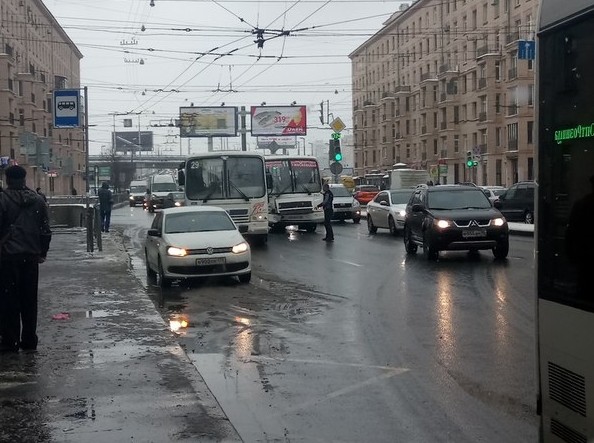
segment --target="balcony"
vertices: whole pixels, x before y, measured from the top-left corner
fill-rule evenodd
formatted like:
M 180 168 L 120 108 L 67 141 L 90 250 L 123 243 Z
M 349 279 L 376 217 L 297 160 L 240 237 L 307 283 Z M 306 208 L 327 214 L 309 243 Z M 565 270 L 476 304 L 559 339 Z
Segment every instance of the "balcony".
M 421 82 L 431 80 L 433 79 L 436 80 L 434 76 L 429 72 L 421 74 L 420 79 Z
M 481 122 L 485 122 L 487 119 L 487 112 L 480 112 L 479 115 L 478 120 Z
M 489 52 L 488 48 L 489 47 L 485 45 L 477 49 L 476 53 L 476 57 L 478 58 L 488 53 Z
M 479 89 L 483 89 L 486 88 L 487 84 L 487 79 L 485 78 L 479 78 L 478 81 L 478 87 Z
M 518 113 L 518 106 L 516 105 L 511 105 L 507 106 L 507 116 L 511 116 L 519 114 Z
M 400 139 L 402 138 L 401 133 L 395 133 L 394 138 L 396 139 Z
M 390 92 L 383 92 L 382 94 L 382 98 L 394 98 L 394 93 Z
M 479 144 L 478 147 L 480 151 L 481 154 L 487 154 L 487 144 Z
M 512 139 L 508 141 L 508 150 L 510 151 L 514 151 L 518 149 L 518 140 L 516 139 Z
M 439 70 L 439 74 L 447 72 L 450 68 L 448 64 L 443 64 L 445 65 L 440 65 Z
M 396 93 L 401 92 L 410 92 L 411 90 L 411 86 L 407 86 L 402 85 L 395 87 L 395 91 Z
M 508 78 L 509 80 L 516 79 L 517 77 L 517 68 L 512 68 L 508 70 Z
M 372 106 L 375 104 L 371 101 L 367 100 L 363 102 L 363 106 Z
M 518 40 L 519 40 L 519 31 L 515 31 L 507 34 L 506 37 L 505 42 L 506 40 L 506 45 L 510 44 Z

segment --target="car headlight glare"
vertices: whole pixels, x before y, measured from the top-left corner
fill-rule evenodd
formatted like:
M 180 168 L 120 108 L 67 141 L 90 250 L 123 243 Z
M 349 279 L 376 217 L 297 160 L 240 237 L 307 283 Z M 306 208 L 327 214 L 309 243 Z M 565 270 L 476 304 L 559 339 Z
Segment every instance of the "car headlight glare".
M 236 254 L 237 254 L 245 252 L 248 250 L 248 244 L 245 242 L 243 242 L 234 246 L 233 245 L 232 252 Z
M 494 226 L 503 226 L 505 223 L 505 219 L 503 218 L 495 218 L 497 219 L 493 219 L 492 222 Z
M 443 229 L 447 228 L 451 226 L 451 224 L 449 221 L 445 220 L 436 220 L 435 225 L 436 223 L 436 226 L 442 229 Z
M 180 202 L 176 202 L 173 204 L 177 207 L 180 207 L 181 205 L 181 203 Z
M 400 209 L 399 214 L 401 217 L 405 217 L 406 216 L 406 212 L 405 210 L 401 210 Z
M 167 248 L 167 254 L 170 256 L 183 257 L 187 255 L 188 254 L 186 249 L 171 246 Z
M 134 196 L 131 195 L 129 198 L 129 200 L 134 200 Z

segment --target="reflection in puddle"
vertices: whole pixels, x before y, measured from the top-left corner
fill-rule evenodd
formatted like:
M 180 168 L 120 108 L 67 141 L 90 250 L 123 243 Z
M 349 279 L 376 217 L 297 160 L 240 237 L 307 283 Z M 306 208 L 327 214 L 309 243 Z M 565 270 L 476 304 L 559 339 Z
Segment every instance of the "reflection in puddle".
M 236 355 L 241 359 L 246 359 L 250 357 L 252 353 L 253 347 L 253 340 L 254 340 L 251 328 L 252 324 L 250 319 L 242 317 L 235 317 L 235 321 L 238 326 L 238 333 L 235 339 L 235 347 Z

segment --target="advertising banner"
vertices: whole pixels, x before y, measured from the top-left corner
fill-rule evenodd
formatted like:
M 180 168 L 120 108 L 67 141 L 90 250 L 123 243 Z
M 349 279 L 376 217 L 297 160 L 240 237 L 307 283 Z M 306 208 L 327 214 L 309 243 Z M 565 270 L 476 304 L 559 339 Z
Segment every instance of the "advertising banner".
M 237 112 L 237 107 L 180 107 L 180 137 L 232 137 L 237 136 L 238 127 Z
M 253 106 L 251 109 L 251 132 L 252 136 L 281 136 L 296 135 L 294 136 L 306 135 L 307 131 L 306 118 L 306 106 Z
M 127 152 L 133 150 L 136 152 L 140 151 L 147 152 L 153 151 L 153 132 L 151 131 L 128 131 L 119 131 L 111 134 L 115 141 L 115 147 L 117 152 Z M 140 135 L 140 143 L 139 140 L 139 133 Z

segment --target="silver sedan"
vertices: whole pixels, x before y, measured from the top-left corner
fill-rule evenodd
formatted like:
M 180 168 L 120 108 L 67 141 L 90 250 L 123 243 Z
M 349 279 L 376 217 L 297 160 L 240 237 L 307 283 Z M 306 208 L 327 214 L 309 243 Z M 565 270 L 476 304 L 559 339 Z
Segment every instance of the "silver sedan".
M 385 190 L 378 193 L 367 205 L 367 220 L 368 230 L 371 234 L 376 233 L 378 228 L 387 228 L 392 235 L 397 235 L 399 231 L 403 231 L 406 205 L 409 201 L 413 191 L 412 189 L 400 189 L 396 190 Z

